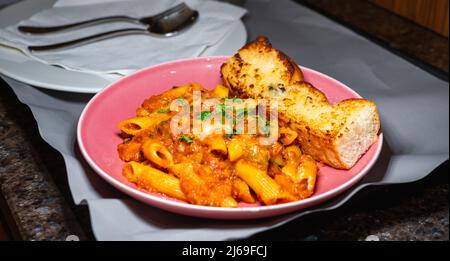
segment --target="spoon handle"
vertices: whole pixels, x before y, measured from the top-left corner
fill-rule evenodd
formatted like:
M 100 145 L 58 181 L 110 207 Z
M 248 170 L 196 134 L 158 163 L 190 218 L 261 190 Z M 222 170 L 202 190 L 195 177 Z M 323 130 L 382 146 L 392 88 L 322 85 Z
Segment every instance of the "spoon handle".
M 32 46 L 28 46 L 28 50 L 31 52 L 36 51 L 47 51 L 51 50 L 69 48 L 79 46 L 109 38 L 125 35 L 134 34 L 150 34 L 147 29 L 131 28 L 123 29 L 100 33 L 85 37 L 64 42 L 47 45 Z
M 18 30 L 25 33 L 40 34 L 56 32 L 68 29 L 72 29 L 77 28 L 112 22 L 124 22 L 139 23 L 141 22 L 137 19 L 126 16 L 109 16 L 107 17 L 97 18 L 83 21 L 74 23 L 56 26 L 43 27 L 37 26 L 28 26 L 24 25 L 18 27 Z

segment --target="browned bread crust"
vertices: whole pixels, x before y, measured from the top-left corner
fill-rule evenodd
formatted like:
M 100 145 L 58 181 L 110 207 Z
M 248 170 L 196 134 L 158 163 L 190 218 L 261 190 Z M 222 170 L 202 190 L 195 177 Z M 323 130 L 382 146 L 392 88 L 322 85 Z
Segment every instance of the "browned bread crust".
M 270 86 L 286 85 L 303 80 L 303 75 L 301 70 L 293 60 L 285 54 L 273 48 L 267 38 L 260 36 L 254 41 L 249 43 L 240 49 L 238 53 L 231 57 L 229 61 L 223 64 L 221 69 L 222 73 L 222 79 L 225 85 L 229 86 L 233 86 L 233 91 L 237 92 L 242 96 L 248 96 L 252 93 L 257 95 L 258 91 L 253 92 L 252 88 L 263 85 Z
M 297 131 L 299 135 L 298 139 L 303 151 L 317 160 L 336 168 L 343 169 L 350 169 L 377 139 L 380 126 L 380 122 L 376 105 L 371 101 L 363 99 L 348 99 L 334 105 L 330 104 L 324 94 L 310 84 L 304 81 L 302 71 L 291 58 L 272 47 L 267 38 L 259 36 L 255 41 L 248 44 L 239 50 L 237 54 L 221 66 L 221 73 L 224 84 L 241 97 L 278 99 L 279 103 L 279 116 L 282 121 Z

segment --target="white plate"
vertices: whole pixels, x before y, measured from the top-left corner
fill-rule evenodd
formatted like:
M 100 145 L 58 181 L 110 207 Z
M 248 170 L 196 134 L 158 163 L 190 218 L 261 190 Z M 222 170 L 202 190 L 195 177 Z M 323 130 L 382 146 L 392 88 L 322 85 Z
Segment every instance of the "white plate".
M 72 71 L 42 63 L 22 54 L 20 51 L 10 48 L 4 46 L 0 46 L 0 73 L 17 80 L 34 86 L 49 89 L 63 91 L 83 93 L 96 93 L 105 87 L 113 81 L 121 77 L 119 76 L 112 76 L 109 80 L 101 76 L 91 73 Z M 25 19 L 40 11 L 51 7 L 57 0 L 43 0 L 39 1 L 31 0 L 26 0 L 5 8 L 0 11 L 0 27 L 2 28 Z M 246 43 L 247 36 L 245 27 L 241 21 L 236 21 L 233 25 L 232 30 L 216 45 L 207 48 L 201 56 L 232 55 L 242 46 Z

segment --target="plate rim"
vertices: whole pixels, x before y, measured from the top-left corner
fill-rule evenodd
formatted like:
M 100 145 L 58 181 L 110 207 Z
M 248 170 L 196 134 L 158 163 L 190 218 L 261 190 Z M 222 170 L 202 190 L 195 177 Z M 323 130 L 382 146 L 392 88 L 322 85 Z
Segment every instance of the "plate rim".
M 383 145 L 383 132 L 380 130 L 377 140 L 372 146 L 377 146 L 374 155 L 358 174 L 339 186 L 314 197 L 314 196 L 301 200 L 280 204 L 265 206 L 260 206 L 229 208 L 206 206 L 197 205 L 171 200 L 165 198 L 152 195 L 123 183 L 109 175 L 97 165 L 87 152 L 82 136 L 82 129 L 86 115 L 92 105 L 95 101 L 112 87 L 127 79 L 127 78 L 159 66 L 166 66 L 177 63 L 196 60 L 226 59 L 230 56 L 208 56 L 174 60 L 143 68 L 133 73 L 123 77 L 107 86 L 92 97 L 83 110 L 79 119 L 77 126 L 77 143 L 82 155 L 91 168 L 106 181 L 117 189 L 150 206 L 144 199 L 148 200 L 155 204 L 153 206 L 163 209 L 170 212 L 189 216 L 204 217 L 203 211 L 209 212 L 209 218 L 214 219 L 257 219 L 272 216 L 276 216 L 301 210 L 319 204 L 344 192 L 349 189 L 365 176 L 377 161 L 381 152 Z M 357 92 L 341 82 L 327 75 L 312 69 L 299 65 L 302 70 L 308 70 L 316 73 L 330 80 L 338 83 L 357 97 L 362 98 Z M 182 213 L 158 206 L 161 204 L 170 207 L 175 207 L 194 211 L 194 213 Z M 227 215 L 234 215 L 241 213 L 245 213 L 250 215 L 245 217 L 225 216 L 218 216 L 218 214 Z M 279 214 L 271 214 L 270 211 L 279 211 Z M 267 215 L 260 214 L 268 211 Z

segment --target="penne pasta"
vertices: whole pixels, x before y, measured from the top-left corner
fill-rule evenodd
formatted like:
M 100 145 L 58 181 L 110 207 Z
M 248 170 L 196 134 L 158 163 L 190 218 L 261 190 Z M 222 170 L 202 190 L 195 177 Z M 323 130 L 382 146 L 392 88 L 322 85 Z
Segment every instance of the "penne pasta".
M 181 188 L 179 179 L 173 176 L 156 169 L 150 166 L 140 163 L 131 161 L 131 162 L 125 164 L 123 168 L 123 174 L 131 183 L 136 183 L 142 187 L 149 189 L 150 188 L 156 191 L 181 200 L 187 200 Z
M 189 87 L 189 85 L 182 85 L 184 86 L 175 87 L 167 91 L 166 93 L 168 96 L 179 97 L 183 95 Z
M 228 144 L 227 146 L 228 150 L 228 157 L 231 162 L 233 162 L 239 159 L 243 154 L 243 147 L 240 140 L 231 140 Z
M 120 159 L 125 162 L 122 171 L 124 176 L 138 187 L 145 190 L 157 192 L 197 205 L 232 208 L 242 202 L 251 204 L 258 203 L 269 205 L 302 199 L 313 195 L 316 181 L 317 166 L 312 158 L 302 154 L 300 147 L 296 145 L 297 133 L 286 126 L 278 126 L 277 121 L 265 120 L 266 112 L 259 110 L 266 108 L 264 104 L 253 100 L 244 102 L 236 97 L 228 99 L 229 89 L 219 84 L 211 91 L 202 88 L 199 84 L 191 83 L 170 89 L 164 93 L 147 98 L 136 111 L 136 116 L 118 123 L 123 141 L 117 148 Z M 257 132 L 258 128 L 270 130 L 265 136 Z M 208 101 L 201 101 L 204 94 Z M 260 140 L 265 137 L 265 141 Z M 273 138 L 273 142 L 268 141 Z
M 252 194 L 251 194 L 249 186 L 243 180 L 239 178 L 236 178 L 233 183 L 233 197 L 238 200 L 240 200 L 247 203 L 255 203 L 256 201 Z
M 209 136 L 203 140 L 207 144 L 211 151 L 219 152 L 219 153 L 223 155 L 227 155 L 227 146 L 224 139 L 222 135 L 212 135 L 214 136 Z
M 298 171 L 297 170 L 298 162 L 290 162 L 287 164 L 281 169 L 283 174 L 284 174 L 290 178 L 293 182 L 299 182 L 300 180 L 299 176 L 297 175 Z
M 316 163 L 312 157 L 308 155 L 303 155 L 301 158 L 301 163 L 300 163 L 298 171 L 300 180 L 305 180 L 307 183 L 307 190 L 310 194 L 308 196 L 312 194 L 315 186 L 317 174 L 317 167 Z
M 136 135 L 140 133 L 140 132 L 144 130 L 155 126 L 163 121 L 170 119 L 170 116 L 166 114 L 160 113 L 153 113 L 149 115 L 151 116 L 139 116 L 128 119 L 123 121 L 119 123 L 119 129 L 123 132 L 130 135 Z
M 302 154 L 302 153 L 299 147 L 295 145 L 292 145 L 288 147 L 283 151 L 283 155 L 287 162 L 298 162 Z
M 275 182 L 267 173 L 267 172 L 256 167 L 243 160 L 240 160 L 236 163 L 235 168 L 238 176 L 246 182 L 255 192 L 264 203 L 268 205 L 275 204 L 280 199 L 284 196 L 282 193 L 280 185 Z
M 191 83 L 175 87 L 165 92 L 165 95 L 171 97 L 182 97 L 186 94 L 188 90 L 201 90 L 203 89 L 200 84 L 194 83 Z
M 146 109 L 142 107 L 138 108 L 136 112 L 136 116 L 142 117 L 146 116 L 150 116 L 151 114 L 151 112 L 150 112 Z
M 123 121 L 119 123 L 119 129 L 123 132 L 130 135 L 136 135 L 143 130 L 148 128 L 151 126 L 154 121 L 152 118 L 148 117 L 135 117 Z
M 226 196 L 222 202 L 221 201 L 220 207 L 233 208 L 237 206 L 238 204 L 238 203 L 233 197 L 229 196 L 227 198 Z
M 192 183 L 196 185 L 203 185 L 204 183 L 200 176 L 196 174 L 191 163 L 179 163 L 179 164 L 175 164 L 171 166 L 170 171 L 179 178 L 188 180 Z
M 292 181 L 296 183 L 300 181 L 298 174 L 298 167 L 300 162 L 300 158 L 302 155 L 301 151 L 299 147 L 295 145 L 292 145 L 284 149 L 283 154 L 283 155 L 285 159 L 284 163 L 285 163 L 282 168 L 282 172 L 289 177 Z
M 298 163 L 291 163 L 282 168 L 282 172 L 284 176 L 288 178 L 290 182 L 288 182 L 285 178 L 281 176 L 277 176 L 275 180 L 280 184 L 283 184 L 286 189 L 290 191 L 294 194 L 300 199 L 307 198 L 313 194 L 316 181 L 317 171 L 317 167 L 316 163 L 311 156 L 307 155 L 302 155 Z
M 283 144 L 284 145 L 289 145 L 293 142 L 294 142 L 297 137 L 298 137 L 298 133 L 290 128 L 283 127 L 279 129 L 280 139 L 280 140 Z
M 163 168 L 169 168 L 172 164 L 173 166 L 173 159 L 172 155 L 165 146 L 158 142 L 154 140 L 149 140 L 145 141 L 141 148 L 145 158 L 159 166 Z
M 227 98 L 229 93 L 229 89 L 222 85 L 218 85 L 211 91 L 211 95 L 214 97 L 221 98 Z

